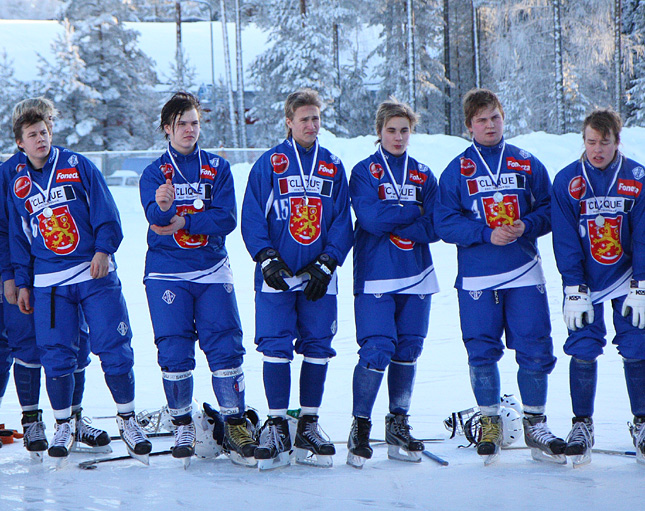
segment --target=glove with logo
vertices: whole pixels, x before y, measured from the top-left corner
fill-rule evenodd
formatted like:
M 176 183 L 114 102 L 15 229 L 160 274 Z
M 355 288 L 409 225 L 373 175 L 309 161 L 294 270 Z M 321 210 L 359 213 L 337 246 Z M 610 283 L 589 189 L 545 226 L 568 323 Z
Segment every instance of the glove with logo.
M 632 316 L 632 325 L 641 329 L 645 328 L 645 281 L 640 281 L 632 280 L 630 284 L 630 289 L 622 307 L 622 315 L 626 318 L 631 312 Z
M 274 289 L 281 291 L 285 291 L 289 290 L 289 285 L 285 282 L 284 277 L 293 277 L 293 273 L 289 268 L 276 250 L 272 248 L 265 248 L 256 256 L 256 260 L 260 265 L 264 279 L 267 285 Z
M 313 262 L 309 264 L 297 272 L 296 276 L 301 276 L 305 274 L 310 274 L 310 279 L 304 290 L 305 297 L 311 301 L 315 301 L 323 297 L 327 292 L 328 285 L 337 266 L 337 262 L 328 255 L 323 253 Z
M 565 323 L 568 329 L 572 331 L 581 328 L 586 324 L 591 324 L 594 320 L 594 311 L 588 287 L 584 284 L 579 286 L 566 286 L 564 290 L 564 302 L 563 315 Z

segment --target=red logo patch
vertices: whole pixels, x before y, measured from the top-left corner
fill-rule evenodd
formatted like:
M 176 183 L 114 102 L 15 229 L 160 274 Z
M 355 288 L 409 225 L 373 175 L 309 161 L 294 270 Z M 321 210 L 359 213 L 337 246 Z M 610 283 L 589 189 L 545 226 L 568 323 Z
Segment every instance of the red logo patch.
M 518 160 L 509 156 L 507 159 L 507 170 L 517 170 L 525 172 L 532 175 L 531 165 L 530 160 Z
M 470 177 L 474 175 L 476 171 L 476 165 L 474 161 L 468 158 L 463 158 L 463 156 L 460 160 L 460 171 L 462 175 L 466 177 Z
M 271 155 L 270 159 L 273 170 L 276 174 L 282 174 L 288 169 L 289 165 L 289 159 L 285 154 L 281 153 L 275 153 Z
M 61 169 L 57 170 L 56 177 L 56 183 L 69 182 L 81 182 L 79 174 L 77 168 L 71 168 L 67 169 Z
M 417 184 L 423 185 L 426 181 L 428 177 L 428 175 L 424 173 L 422 173 L 417 170 L 410 170 L 409 175 L 410 181 Z
M 174 167 L 170 164 L 164 164 L 160 166 L 160 169 L 163 174 L 165 179 L 173 181 L 172 180 L 175 172 Z
M 25 163 L 21 163 L 17 165 L 15 170 L 17 174 L 18 173 L 26 167 L 26 165 Z
M 317 172 L 321 175 L 328 177 L 332 177 L 332 178 L 336 175 L 337 171 L 337 167 L 332 163 L 327 163 L 323 161 L 321 161 Z
M 408 239 L 402 238 L 394 234 L 390 233 L 389 237 L 391 242 L 398 248 L 402 250 L 408 251 L 414 249 L 415 242 Z
M 321 231 L 321 225 L 320 220 L 322 216 L 323 208 L 321 199 L 316 197 L 309 197 L 306 205 L 304 199 L 299 197 L 290 197 L 290 218 L 289 227 L 290 233 L 293 239 L 300 244 L 305 245 L 309 245 L 313 243 L 320 237 Z
M 605 265 L 612 265 L 619 261 L 623 253 L 621 241 L 621 235 L 622 215 L 615 218 L 605 218 L 602 226 L 598 226 L 593 218 L 586 221 L 590 240 L 590 250 L 593 258 L 598 262 Z
M 503 225 L 513 225 L 514 221 L 519 218 L 519 204 L 517 195 L 504 195 L 502 202 L 496 202 L 493 197 L 486 197 L 482 198 L 485 211 L 486 221 L 488 225 L 492 230 Z
M 208 235 L 200 234 L 189 234 L 185 229 L 181 229 L 172 235 L 179 247 L 186 249 L 192 249 L 199 248 L 206 245 L 208 242 Z M 177 216 L 183 216 L 190 215 L 202 210 L 203 209 L 197 210 L 191 205 L 186 205 L 182 206 L 177 206 Z
M 29 194 L 32 187 L 32 183 L 30 178 L 26 176 L 22 176 L 15 180 L 14 187 L 14 192 L 17 197 L 21 199 L 26 198 Z
M 569 193 L 572 198 L 576 200 L 580 200 L 584 196 L 586 192 L 586 183 L 585 179 L 581 176 L 577 176 L 570 180 L 568 189 Z
M 42 212 L 38 214 L 39 229 L 47 248 L 58 255 L 66 255 L 72 253 L 78 245 L 80 237 L 77 226 L 66 204 L 59 207 L 53 208 L 53 213 L 51 217 L 47 218 Z
M 384 171 L 381 165 L 376 163 L 371 163 L 369 167 L 369 170 L 373 177 L 380 180 L 383 176 L 384 175 Z
M 217 170 L 214 169 L 208 166 L 202 166 L 200 176 L 201 179 L 215 180 L 214 179 L 217 174 Z
M 617 192 L 620 194 L 629 196 L 638 197 L 642 189 L 642 185 L 639 181 L 619 179 L 618 182 Z

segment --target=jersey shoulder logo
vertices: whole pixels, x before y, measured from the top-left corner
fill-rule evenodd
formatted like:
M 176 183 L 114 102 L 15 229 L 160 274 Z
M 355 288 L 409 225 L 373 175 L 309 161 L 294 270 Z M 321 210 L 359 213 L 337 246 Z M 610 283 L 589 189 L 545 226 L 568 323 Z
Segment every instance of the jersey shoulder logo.
M 417 170 L 410 170 L 409 173 L 409 179 L 414 183 L 419 185 L 423 185 L 426 181 L 428 177 L 429 176 L 425 173 L 420 172 Z
M 617 193 L 622 195 L 626 195 L 634 197 L 638 197 L 642 189 L 642 185 L 639 181 L 633 180 L 618 179 L 617 189 Z
M 379 180 L 383 177 L 384 173 L 383 167 L 380 164 L 373 162 L 369 164 L 369 170 L 372 176 L 377 179 Z
M 56 177 L 55 179 L 56 183 L 71 182 L 81 182 L 79 174 L 78 169 L 74 168 L 68 168 L 66 169 L 58 169 L 56 172 Z
M 289 165 L 289 160 L 287 156 L 283 153 L 275 153 L 271 155 L 270 159 L 273 170 L 276 174 L 282 174 L 288 169 Z
M 32 183 L 31 179 L 27 176 L 21 176 L 15 180 L 14 185 L 14 194 L 20 199 L 24 199 L 28 196 L 31 191 Z
M 328 163 L 320 160 L 317 173 L 323 176 L 334 178 L 337 172 L 337 166 L 333 163 Z
M 521 171 L 531 175 L 532 173 L 530 160 L 528 159 L 519 160 L 512 157 L 507 157 L 506 160 L 508 170 L 517 171 Z
M 576 200 L 580 200 L 585 195 L 587 186 L 586 181 L 582 176 L 574 176 L 570 181 L 568 186 L 568 190 L 569 194 L 572 198 Z
M 78 156 L 74 154 L 70 156 L 70 157 L 68 160 L 69 165 L 72 167 L 76 167 L 78 164 Z
M 645 168 L 644 170 L 642 166 L 639 166 L 632 169 L 632 173 L 635 178 L 635 179 L 640 180 L 644 177 L 645 177 Z
M 475 174 L 477 167 L 475 163 L 472 159 L 463 157 L 460 160 L 460 169 L 461 175 L 467 177 L 471 177 Z

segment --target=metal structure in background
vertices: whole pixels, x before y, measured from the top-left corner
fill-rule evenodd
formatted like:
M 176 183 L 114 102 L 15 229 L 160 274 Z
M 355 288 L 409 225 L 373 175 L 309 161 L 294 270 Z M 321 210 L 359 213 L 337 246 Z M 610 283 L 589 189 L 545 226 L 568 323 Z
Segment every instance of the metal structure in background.
M 207 7 L 209 11 L 209 22 L 210 36 L 211 76 L 211 83 L 214 90 L 215 84 L 215 80 L 214 69 L 215 65 L 214 60 L 214 53 L 213 30 L 213 20 L 214 20 L 212 7 L 210 3 L 202 0 L 180 0 L 179 4 L 189 2 L 200 4 Z

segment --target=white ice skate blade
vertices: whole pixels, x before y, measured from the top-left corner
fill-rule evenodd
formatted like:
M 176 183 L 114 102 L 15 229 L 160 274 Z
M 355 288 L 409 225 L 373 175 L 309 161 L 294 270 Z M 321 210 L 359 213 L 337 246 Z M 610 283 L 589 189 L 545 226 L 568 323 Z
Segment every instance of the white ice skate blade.
M 28 451 L 30 455 L 30 459 L 35 463 L 43 463 L 44 457 L 44 453 L 47 451 Z
M 137 454 L 132 450 L 128 447 L 127 448 L 129 456 L 147 466 L 149 466 L 149 455 L 147 454 Z
M 550 455 L 538 448 L 534 447 L 535 448 L 531 448 L 531 455 L 534 460 L 540 462 L 552 463 L 557 464 L 563 465 L 567 464 L 567 460 L 565 454 L 557 455 Z
M 256 467 L 258 464 L 258 460 L 253 457 L 246 457 L 246 458 L 242 456 L 238 453 L 233 451 L 227 454 L 232 463 L 242 466 L 249 467 Z
M 69 456 L 64 456 L 66 457 L 62 457 L 52 458 L 55 460 L 54 467 L 55 470 L 59 470 L 65 468 L 67 465 Z
M 636 451 L 636 461 L 640 464 L 641 464 L 645 465 L 645 455 L 641 450 L 637 448 Z
M 184 470 L 186 470 L 190 467 L 192 456 L 189 457 L 181 458 Z
M 113 452 L 110 444 L 103 446 L 87 446 L 79 444 L 76 442 L 71 446 L 70 452 L 75 453 L 103 454 L 109 454 Z
M 583 454 L 571 456 L 574 469 L 575 468 L 580 467 L 589 464 L 591 461 L 591 450 L 589 450 Z
M 496 463 L 500 457 L 500 453 L 498 452 L 490 455 L 485 455 L 483 456 L 484 460 L 484 466 L 488 466 Z
M 346 464 L 358 469 L 362 469 L 364 465 L 367 460 L 368 459 L 363 457 L 350 453 L 352 452 L 348 452 L 347 460 Z
M 290 465 L 290 452 L 280 452 L 276 457 L 268 459 L 258 460 L 258 470 L 263 471 L 271 470 Z
M 389 459 L 407 462 L 420 463 L 422 460 L 422 451 L 408 451 L 401 447 L 396 445 L 388 445 L 388 457 Z
M 304 465 L 326 468 L 331 468 L 333 465 L 333 455 L 318 455 L 306 449 L 300 448 L 296 448 L 296 463 Z

